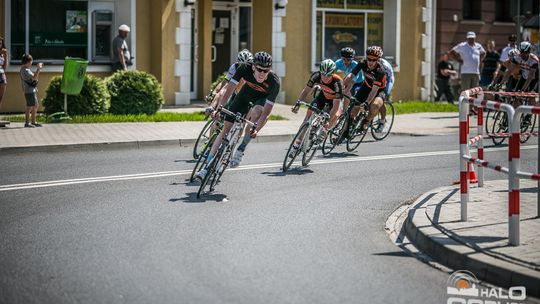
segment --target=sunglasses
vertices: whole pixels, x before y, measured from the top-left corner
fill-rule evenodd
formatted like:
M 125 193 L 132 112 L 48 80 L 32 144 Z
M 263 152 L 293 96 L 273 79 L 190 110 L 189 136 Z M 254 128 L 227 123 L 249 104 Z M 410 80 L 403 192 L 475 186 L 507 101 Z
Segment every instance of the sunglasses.
M 367 58 L 367 61 L 374 62 L 378 61 L 378 59 Z
M 255 65 L 255 70 L 261 73 L 269 73 L 270 71 L 270 69 L 266 69 L 260 68 L 256 66 Z

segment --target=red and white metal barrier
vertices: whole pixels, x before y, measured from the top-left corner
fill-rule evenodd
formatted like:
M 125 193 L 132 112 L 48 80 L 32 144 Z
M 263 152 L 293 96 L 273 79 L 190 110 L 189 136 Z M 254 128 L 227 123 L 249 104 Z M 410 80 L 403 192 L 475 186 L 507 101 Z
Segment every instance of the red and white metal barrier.
M 540 180 L 540 174 L 520 171 L 520 144 L 521 115 L 524 113 L 538 115 L 540 114 L 540 107 L 536 106 L 521 106 L 516 109 L 511 126 L 511 133 L 509 151 L 509 165 L 510 169 L 509 180 L 509 234 L 510 244 L 515 245 L 519 245 L 520 217 L 520 179 L 525 179 Z
M 484 95 L 489 93 L 510 96 L 533 98 L 538 99 L 538 94 L 534 93 L 492 92 L 482 92 L 481 88 L 475 88 L 463 92 L 459 99 L 460 122 L 459 126 L 460 132 L 460 177 L 461 199 L 461 221 L 467 221 L 467 207 L 469 196 L 469 164 L 476 164 L 478 168 L 478 173 L 479 187 L 482 187 L 484 179 L 483 172 L 483 168 L 486 167 L 508 175 L 509 183 L 509 200 L 508 204 L 509 216 L 509 244 L 515 246 L 519 245 L 519 232 L 520 198 L 519 179 L 524 178 L 536 180 L 540 181 L 540 173 L 519 172 L 520 166 L 520 137 L 521 113 L 527 113 L 540 115 L 540 107 L 536 106 L 520 106 L 515 110 L 511 105 L 499 102 L 484 100 Z M 502 136 L 510 136 L 510 142 L 508 155 L 509 163 L 508 168 L 484 160 L 483 141 L 484 136 L 483 131 L 483 108 L 487 108 L 493 110 L 506 112 L 511 135 L 503 134 L 499 134 Z M 469 139 L 469 108 L 471 104 L 478 107 L 477 123 L 478 127 L 478 135 Z M 478 142 L 478 157 L 474 157 L 470 155 L 470 146 Z M 540 201 L 539 203 L 539 216 L 540 214 Z M 470 97 L 475 94 L 478 97 Z

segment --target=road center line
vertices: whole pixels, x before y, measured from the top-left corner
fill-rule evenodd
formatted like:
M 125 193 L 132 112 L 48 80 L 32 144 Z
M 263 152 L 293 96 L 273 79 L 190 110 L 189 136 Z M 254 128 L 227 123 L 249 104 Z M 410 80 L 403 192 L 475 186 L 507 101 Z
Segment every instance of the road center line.
M 192 169 L 187 170 L 168 171 L 133 174 L 98 177 L 69 179 L 37 182 L 3 185 L 0 185 L 0 192 L 19 190 L 61 186 L 79 184 L 116 181 L 141 179 L 158 178 L 170 176 L 178 176 L 191 174 Z M 311 162 L 312 165 L 339 163 L 367 161 L 397 159 L 422 157 L 441 156 L 459 154 L 459 150 L 448 150 L 446 151 L 420 152 L 399 154 L 383 155 L 378 155 L 374 156 L 338 158 L 317 160 Z M 259 169 L 272 168 L 280 168 L 283 163 L 269 163 L 267 164 L 261 164 L 247 165 L 232 169 L 228 169 L 228 171 L 238 171 Z M 487 148 L 484 152 L 502 152 L 507 151 L 502 148 Z M 535 145 L 521 147 L 522 150 L 538 149 Z M 294 163 L 298 165 L 299 161 Z

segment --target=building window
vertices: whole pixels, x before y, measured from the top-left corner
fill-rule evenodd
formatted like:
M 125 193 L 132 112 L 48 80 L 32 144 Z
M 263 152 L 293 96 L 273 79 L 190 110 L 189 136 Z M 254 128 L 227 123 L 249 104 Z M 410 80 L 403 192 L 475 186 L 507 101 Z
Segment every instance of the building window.
M 382 0 L 314 0 L 315 7 L 313 36 L 315 44 L 313 69 L 316 69 L 320 61 L 329 58 L 336 60 L 340 57 L 340 50 L 344 47 L 352 47 L 360 57 L 365 51 L 367 45 L 383 45 L 383 14 L 384 6 Z
M 526 0 L 514 1 L 500 0 L 496 0 L 496 13 L 495 20 L 499 22 L 515 22 L 517 18 L 518 4 L 519 4 L 520 15 L 524 18 L 528 18 L 539 13 L 540 1 L 538 0 Z
M 88 58 L 88 5 L 87 1 L 52 1 L 30 0 L 12 0 L 11 5 L 11 46 L 14 59 L 20 59 L 24 53 L 30 53 L 35 59 L 44 60 L 63 60 L 65 56 Z
M 463 0 L 463 19 L 466 20 L 481 20 L 481 0 Z

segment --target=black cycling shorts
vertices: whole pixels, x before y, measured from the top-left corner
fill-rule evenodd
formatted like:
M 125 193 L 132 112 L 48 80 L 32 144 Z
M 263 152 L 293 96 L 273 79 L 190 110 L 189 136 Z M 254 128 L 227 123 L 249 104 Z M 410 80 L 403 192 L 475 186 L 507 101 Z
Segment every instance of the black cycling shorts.
M 371 91 L 373 89 L 365 85 L 363 85 L 358 91 L 355 96 L 355 97 L 359 103 L 362 103 L 366 101 Z M 384 88 L 380 88 L 375 96 L 376 97 L 380 97 L 384 102 L 386 98 L 386 94 Z
M 242 117 L 246 116 L 250 109 L 250 100 L 244 97 L 240 94 L 241 95 L 236 95 L 234 99 L 230 100 L 225 107 L 225 108 L 234 113 L 241 113 Z M 266 102 L 266 98 L 263 98 L 252 102 L 254 107 L 258 105 L 264 106 Z M 224 120 L 229 122 L 234 123 L 236 117 L 226 114 Z
M 333 107 L 333 99 L 326 99 L 323 94 L 319 94 L 312 102 L 311 105 L 316 107 L 317 109 L 321 110 L 325 110 L 325 106 L 327 112 L 330 112 Z

